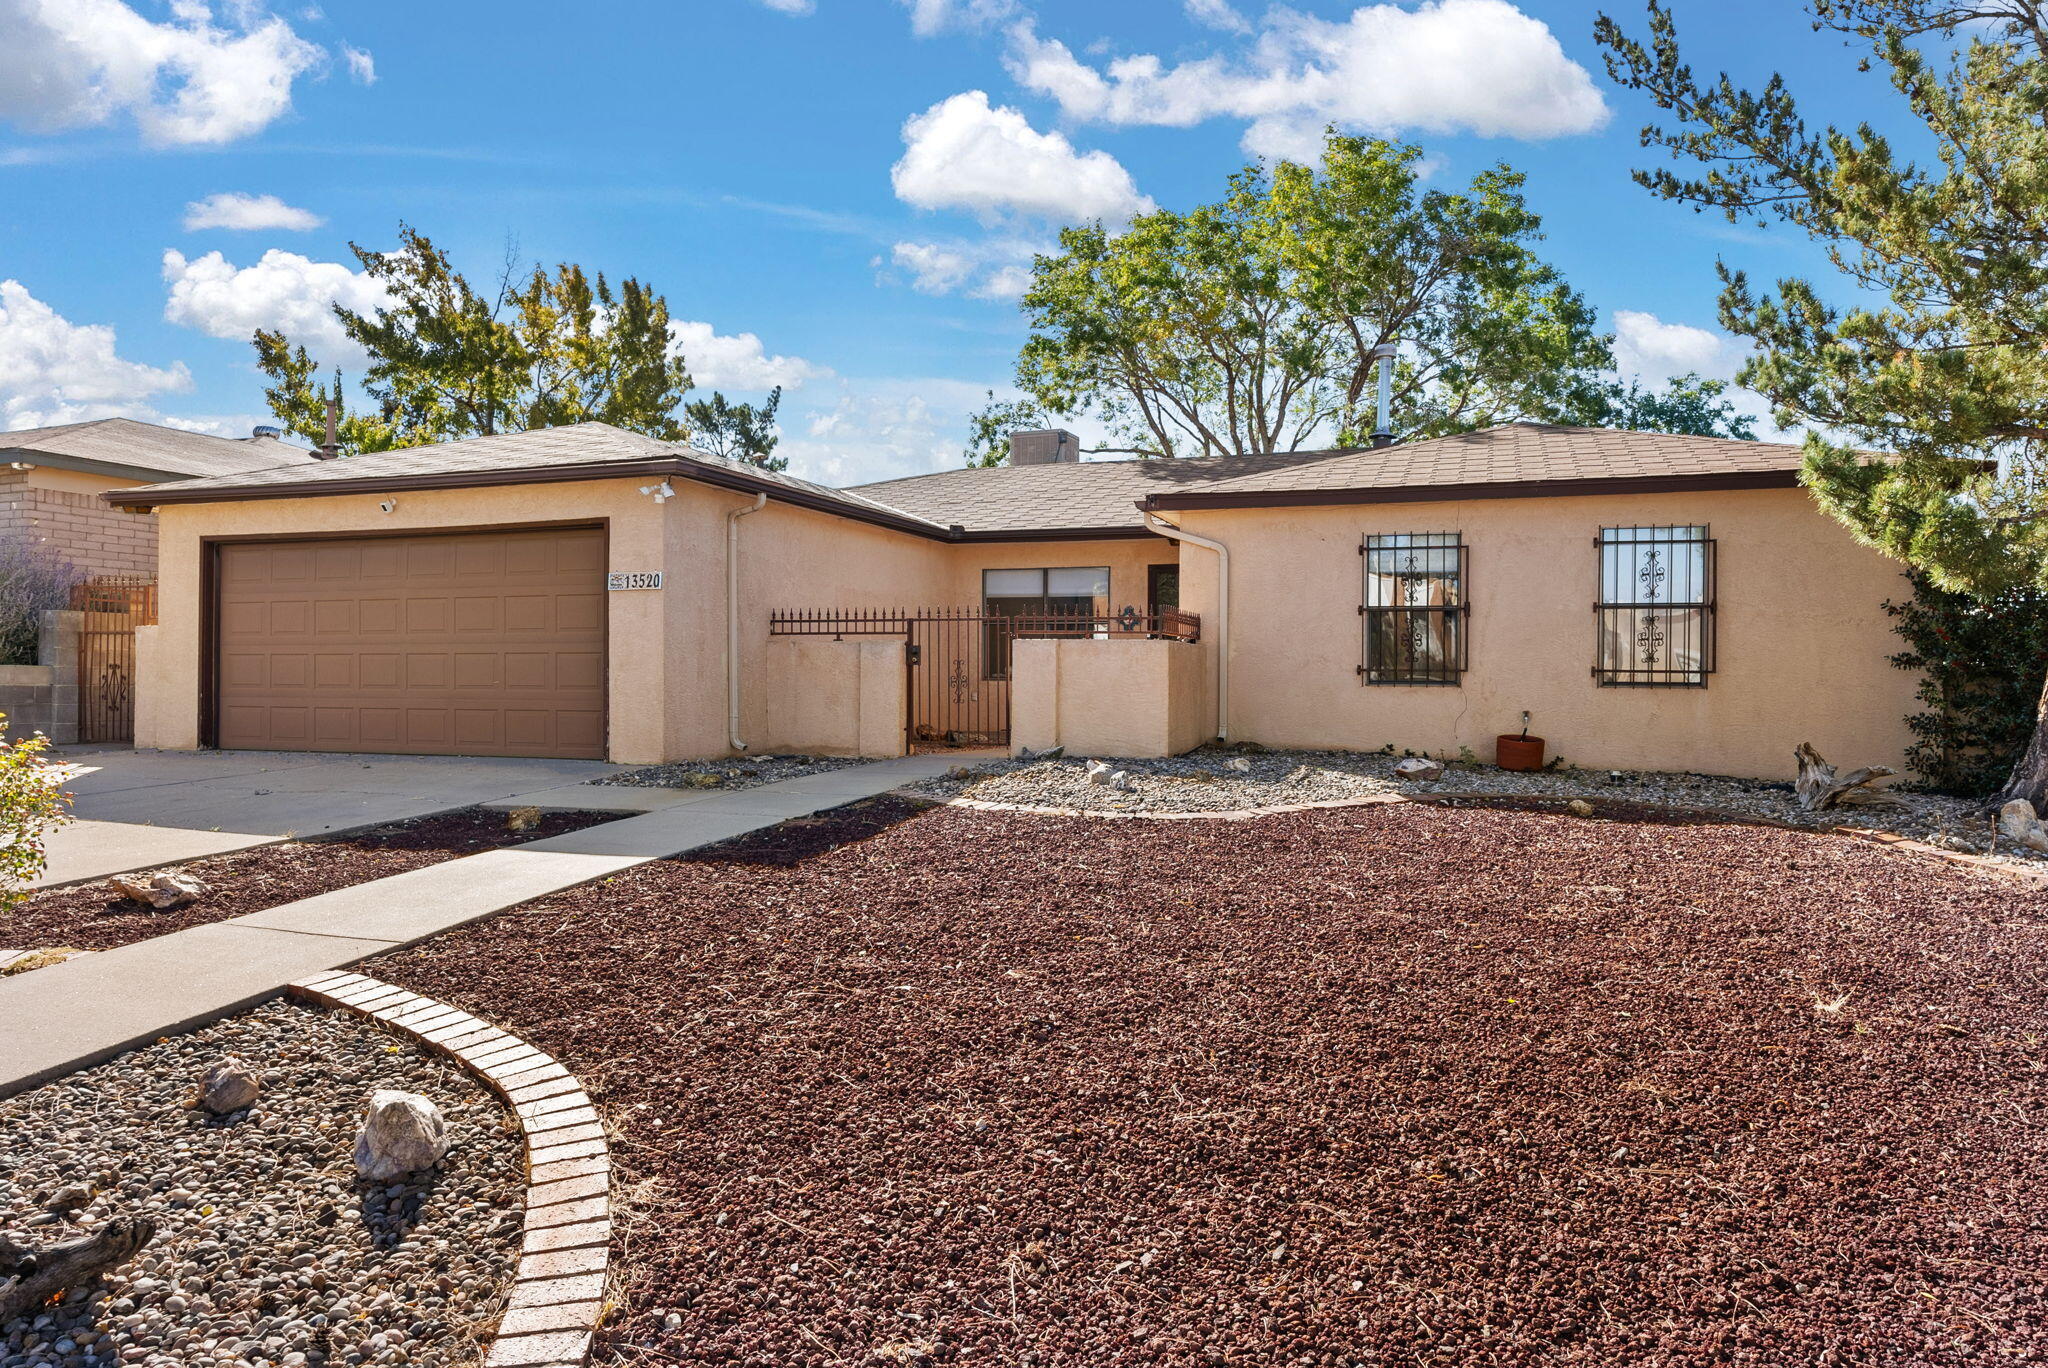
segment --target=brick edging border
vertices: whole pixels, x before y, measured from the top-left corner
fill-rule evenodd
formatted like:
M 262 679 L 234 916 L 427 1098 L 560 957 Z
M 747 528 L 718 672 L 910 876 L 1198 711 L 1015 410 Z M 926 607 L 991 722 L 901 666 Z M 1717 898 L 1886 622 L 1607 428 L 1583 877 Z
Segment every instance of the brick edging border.
M 550 1056 L 508 1032 L 439 1001 L 360 974 L 336 970 L 295 981 L 286 987 L 290 995 L 368 1019 L 458 1063 L 513 1109 L 527 1149 L 527 1175 L 522 1246 L 506 1305 L 482 1368 L 581 1368 L 588 1363 L 595 1331 L 603 1312 L 611 1231 L 609 1198 L 610 1164 L 602 1122 L 578 1080 Z
M 1088 810 L 980 800 L 963 797 L 942 798 L 905 788 L 891 790 L 889 796 L 935 805 L 996 812 L 1011 812 L 1051 816 L 1164 821 L 1214 820 L 1240 821 L 1288 813 L 1406 803 L 1435 806 L 1481 805 L 1492 799 L 1553 801 L 1561 805 L 1570 802 L 1572 795 L 1456 793 L 1428 794 L 1381 793 L 1348 799 L 1234 809 L 1164 812 Z M 1888 831 L 1851 827 L 1814 828 L 1737 810 L 1627 800 L 1640 807 L 1679 814 L 1693 814 L 1810 835 L 1844 837 L 1899 853 L 1934 858 L 1979 872 L 2048 887 L 2048 869 L 2001 863 L 1980 855 L 1944 849 Z

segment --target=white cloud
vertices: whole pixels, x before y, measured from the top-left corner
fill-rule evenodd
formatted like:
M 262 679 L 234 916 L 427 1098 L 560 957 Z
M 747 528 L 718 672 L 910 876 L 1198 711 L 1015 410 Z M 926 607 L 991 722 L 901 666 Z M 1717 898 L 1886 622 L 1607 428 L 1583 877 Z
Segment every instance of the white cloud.
M 970 415 L 985 407 L 990 385 L 943 378 L 864 377 L 839 379 L 783 406 L 784 437 L 776 452 L 791 457 L 791 473 L 826 484 L 841 486 L 960 468 Z M 1081 436 L 1084 446 L 1105 445 L 1107 436 L 1088 422 L 1069 418 L 1065 423 Z M 1015 388 L 997 383 L 992 390 L 999 401 L 1023 397 Z
M 892 183 L 899 200 L 922 209 L 964 209 L 990 222 L 1008 213 L 1062 222 L 1097 218 L 1118 222 L 1153 208 L 1153 201 L 1139 194 L 1127 170 L 1105 151 L 1078 152 L 1063 134 L 1035 132 L 1021 113 L 1010 107 L 991 107 L 986 93 L 976 90 L 954 95 L 906 121 L 902 131 L 907 150 L 891 170 Z
M 163 369 L 125 360 L 117 355 L 115 331 L 109 326 L 73 324 L 31 294 L 19 281 L 0 279 L 0 428 L 15 429 L 147 412 L 144 400 L 154 394 L 190 389 L 192 378 L 182 362 Z
M 237 268 L 217 250 L 189 260 L 175 249 L 163 253 L 163 276 L 169 286 L 165 319 L 217 337 L 247 340 L 256 329 L 281 330 L 295 345 L 304 344 L 317 359 L 327 363 L 360 359 L 360 352 L 348 341 L 331 309 L 336 302 L 363 313 L 384 305 L 388 297 L 381 283 L 340 263 L 314 261 L 302 255 L 271 248 L 253 265 Z
M 795 404 L 785 403 L 783 415 L 784 437 L 777 454 L 790 456 L 792 473 L 828 484 L 846 485 L 958 467 L 967 436 L 968 416 L 984 404 L 986 386 L 948 379 L 866 379 L 843 379 Z
M 1033 277 L 1029 266 L 1005 265 L 989 271 L 970 292 L 977 298 L 994 301 L 1013 301 L 1021 297 L 1029 287 Z
M 759 337 L 751 332 L 720 336 L 709 322 L 671 321 L 670 328 L 671 341 L 681 353 L 698 388 L 737 391 L 766 391 L 778 386 L 793 391 L 811 380 L 830 377 L 833 372 L 797 357 L 768 355 Z
M 1243 33 L 1251 31 L 1250 22 L 1226 0 L 1183 0 L 1185 11 L 1190 20 L 1202 25 L 1230 32 Z
M 224 143 L 258 132 L 288 111 L 294 79 L 319 64 L 322 50 L 298 37 L 284 20 L 260 11 L 251 0 L 233 0 L 221 6 L 225 22 L 202 0 L 179 0 L 167 22 L 152 22 L 119 0 L 0 0 L 0 118 L 38 131 L 105 124 L 124 113 L 133 119 L 145 141 L 157 145 Z
M 276 196 L 226 192 L 187 204 L 184 225 L 185 230 L 224 229 L 242 231 L 268 230 L 307 231 L 321 226 L 325 220 L 309 211 L 288 205 Z
M 1567 57 L 1548 27 L 1503 0 L 1428 0 L 1412 10 L 1386 3 L 1361 6 L 1340 22 L 1276 6 L 1246 52 L 1235 58 L 1208 56 L 1169 66 L 1155 54 L 1119 58 L 1100 70 L 1078 59 L 1062 42 L 1040 39 L 1028 20 L 1012 27 L 1008 66 L 1014 78 L 1027 88 L 1052 97 L 1072 119 L 1118 125 L 1188 126 L 1219 116 L 1249 120 L 1242 144 L 1258 155 L 1301 157 L 1316 151 L 1325 125 L 1379 134 L 1426 132 L 1537 139 L 1597 130 L 1610 112 L 1587 71 Z
M 1666 322 L 1649 312 L 1618 310 L 1614 313 L 1616 371 L 1625 378 L 1636 377 L 1654 385 L 1674 376 L 1693 372 L 1708 378 L 1731 379 L 1744 356 L 1741 347 L 1729 336 L 1691 325 Z
M 373 55 L 366 51 L 344 43 L 341 49 L 342 58 L 351 78 L 359 84 L 367 86 L 376 83 L 377 77 Z
M 976 263 L 967 252 L 930 243 L 898 242 L 892 246 L 891 258 L 895 266 L 910 273 L 912 288 L 922 293 L 940 295 L 952 293 L 966 283 L 976 269 Z
M 807 16 L 814 12 L 815 8 L 814 0 L 758 0 L 764 7 L 786 15 L 797 16 Z
M 908 273 L 911 288 L 921 293 L 940 296 L 963 292 L 977 299 L 1011 302 L 1023 294 L 1030 284 L 1032 256 L 1046 247 L 1042 244 L 1014 238 L 995 238 L 983 241 L 943 243 L 904 241 L 892 245 L 890 260 L 895 269 Z M 894 278 L 884 274 L 884 283 Z
M 900 0 L 910 10 L 912 30 L 917 37 L 930 37 L 954 29 L 970 30 L 987 28 L 1014 15 L 1017 11 L 1015 0 Z

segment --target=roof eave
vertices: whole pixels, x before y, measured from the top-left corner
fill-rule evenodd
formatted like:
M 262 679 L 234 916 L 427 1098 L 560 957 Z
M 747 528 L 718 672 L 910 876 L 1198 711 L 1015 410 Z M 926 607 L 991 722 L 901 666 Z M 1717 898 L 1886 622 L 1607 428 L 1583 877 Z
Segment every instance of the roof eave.
M 151 468 L 44 451 L 33 448 L 0 446 L 0 463 L 18 462 L 43 467 L 150 482 L 159 482 L 195 478 L 194 472 Z
M 1798 488 L 1798 471 L 1789 470 L 1604 477 L 1325 489 L 1200 491 L 1149 495 L 1137 505 L 1146 510 L 1191 510 L 1391 503 L 1450 502 L 1485 499 L 1558 497 Z

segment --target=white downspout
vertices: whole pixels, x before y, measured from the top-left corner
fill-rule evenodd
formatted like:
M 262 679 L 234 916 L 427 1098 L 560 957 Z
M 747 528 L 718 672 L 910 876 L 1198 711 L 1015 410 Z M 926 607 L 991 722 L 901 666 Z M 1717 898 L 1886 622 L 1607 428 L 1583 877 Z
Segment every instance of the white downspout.
M 761 491 L 752 504 L 728 511 L 727 566 L 727 655 L 728 739 L 733 750 L 745 753 L 749 746 L 740 736 L 741 709 L 741 647 L 738 520 L 763 508 L 769 496 Z
M 1229 737 L 1229 679 L 1230 657 L 1229 615 L 1230 593 L 1230 557 L 1228 548 L 1218 541 L 1188 532 L 1167 522 L 1148 509 L 1145 514 L 1148 527 L 1165 535 L 1215 551 L 1219 558 L 1218 603 L 1214 628 L 1217 645 L 1217 740 L 1224 741 Z

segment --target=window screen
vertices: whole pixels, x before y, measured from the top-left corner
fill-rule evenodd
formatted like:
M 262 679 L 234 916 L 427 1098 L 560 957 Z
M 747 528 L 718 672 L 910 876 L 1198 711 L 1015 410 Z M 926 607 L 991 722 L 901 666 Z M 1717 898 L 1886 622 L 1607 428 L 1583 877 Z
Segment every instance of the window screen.
M 1364 564 L 1362 679 L 1373 684 L 1458 684 L 1466 665 L 1466 551 L 1459 533 L 1370 534 L 1360 548 Z
M 1715 544 L 1706 525 L 1605 527 L 1597 541 L 1599 582 L 1596 606 L 1596 680 L 1603 686 L 1704 687 L 1716 667 Z

